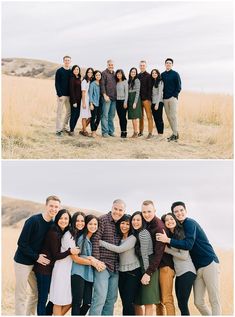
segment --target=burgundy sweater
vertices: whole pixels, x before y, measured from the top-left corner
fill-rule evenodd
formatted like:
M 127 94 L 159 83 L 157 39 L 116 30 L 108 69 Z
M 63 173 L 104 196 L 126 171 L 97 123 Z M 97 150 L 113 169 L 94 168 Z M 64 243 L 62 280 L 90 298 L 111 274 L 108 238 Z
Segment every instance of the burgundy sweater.
M 141 84 L 140 89 L 140 96 L 142 101 L 147 100 L 151 100 L 152 96 L 152 84 L 151 75 L 147 72 L 146 71 L 142 73 L 137 74 Z
M 70 78 L 70 84 L 69 88 L 70 96 L 70 101 L 71 105 L 77 103 L 78 107 L 80 106 L 82 96 L 81 87 L 81 80 L 79 79 L 74 76 Z
M 62 259 L 66 257 L 71 254 L 70 251 L 70 247 L 67 251 L 63 252 L 60 252 L 61 248 L 61 242 L 62 234 L 58 232 L 53 228 L 51 228 L 48 232 L 45 238 L 42 249 L 40 253 L 42 254 L 46 254 L 48 259 L 52 262 L 49 264 L 45 266 L 36 262 L 33 269 L 35 272 L 40 273 L 44 275 L 48 275 L 52 274 L 52 271 L 55 261 L 58 260 Z

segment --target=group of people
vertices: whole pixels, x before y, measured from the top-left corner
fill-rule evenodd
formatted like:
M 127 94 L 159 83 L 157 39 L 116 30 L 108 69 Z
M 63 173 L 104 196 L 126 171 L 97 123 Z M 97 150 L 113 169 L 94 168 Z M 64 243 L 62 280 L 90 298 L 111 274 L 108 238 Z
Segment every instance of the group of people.
M 181 90 L 181 80 L 179 74 L 172 69 L 173 65 L 173 59 L 168 57 L 165 61 L 165 70 L 161 75 L 158 69 L 153 69 L 150 74 L 146 71 L 147 67 L 146 61 L 142 60 L 139 65 L 140 72 L 134 67 L 130 68 L 128 79 L 126 77 L 122 69 L 114 70 L 114 64 L 113 60 L 108 60 L 106 69 L 102 72 L 88 67 L 82 80 L 81 75 L 81 70 L 79 66 L 75 64 L 70 70 L 71 56 L 64 56 L 63 60 L 64 65 L 56 71 L 55 82 L 57 97 L 57 109 L 56 132 L 56 136 L 62 136 L 64 132 L 71 136 L 74 136 L 74 131 L 80 116 L 82 120 L 82 128 L 79 133 L 84 136 L 90 135 L 86 128 L 90 125 L 91 132 L 91 136 L 95 138 L 97 129 L 101 120 L 101 126 L 102 136 L 106 138 L 115 136 L 114 118 L 116 111 L 119 119 L 120 131 L 121 138 L 127 138 L 127 118 L 132 121 L 133 129 L 132 139 L 144 136 L 144 112 L 146 113 L 148 125 L 148 132 L 147 139 L 153 138 L 153 119 L 156 126 L 158 138 L 162 139 L 164 131 L 163 112 L 164 107 L 172 132 L 167 141 L 177 141 L 179 137 L 177 122 L 177 108 L 178 96 Z M 62 112 L 65 107 L 65 116 L 62 121 Z
M 196 221 L 187 217 L 187 211 L 184 202 L 180 201 L 174 202 L 171 207 L 171 212 L 164 214 L 161 219 L 156 216 L 156 211 L 153 201 L 147 200 L 141 204 L 141 210 L 135 212 L 131 215 L 126 213 L 126 205 L 123 200 L 117 199 L 113 202 L 111 211 L 99 217 L 91 214 L 86 215 L 82 212 L 75 212 L 72 216 L 68 210 L 61 208 L 61 200 L 56 196 L 50 196 L 46 199 L 45 210 L 42 214 L 35 214 L 26 220 L 19 238 L 14 260 L 16 278 L 15 297 L 15 315 L 34 315 L 37 306 L 37 315 L 65 315 L 71 307 L 71 315 L 113 315 L 115 303 L 119 292 L 122 304 L 122 315 L 154 315 L 156 307 L 156 315 L 175 315 L 175 309 L 173 293 L 173 282 L 175 276 L 175 292 L 181 315 L 190 315 L 188 301 L 193 286 L 194 293 L 194 302 L 201 315 L 221 315 L 221 309 L 219 295 L 219 261 L 204 231 Z M 29 284 L 31 292 L 26 305 L 26 292 L 27 284 Z M 207 305 L 204 297 L 207 290 L 211 307 Z

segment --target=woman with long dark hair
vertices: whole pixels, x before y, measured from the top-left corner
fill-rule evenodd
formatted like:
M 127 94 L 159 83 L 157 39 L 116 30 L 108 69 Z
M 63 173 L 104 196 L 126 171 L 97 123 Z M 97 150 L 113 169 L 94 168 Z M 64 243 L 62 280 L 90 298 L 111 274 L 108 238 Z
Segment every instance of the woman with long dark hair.
M 80 115 L 82 119 L 82 129 L 80 132 L 81 135 L 85 136 L 89 136 L 89 134 L 86 130 L 86 129 L 90 122 L 91 115 L 89 101 L 89 96 L 88 91 L 89 93 L 89 88 L 90 84 L 93 79 L 94 72 L 93 68 L 89 67 L 86 71 L 85 75 L 82 81 L 82 88 L 81 86 L 82 92 L 82 99 Z
M 160 70 L 154 69 L 151 71 L 152 87 L 152 103 L 151 107 L 154 120 L 158 134 L 158 138 L 162 136 L 164 131 L 163 112 L 164 103 L 163 102 L 163 92 L 164 84 L 161 78 L 161 75 L 159 71 Z
M 90 307 L 91 303 L 92 295 L 92 290 L 94 278 L 93 265 L 97 270 L 101 270 L 105 269 L 105 264 L 102 262 L 92 257 L 92 237 L 98 229 L 98 218 L 93 215 L 87 215 L 85 218 L 85 226 L 82 234 L 77 238 L 76 245 L 80 248 L 81 252 L 80 256 L 72 265 L 71 277 L 72 297 L 72 315 L 83 315 L 85 316 Z
M 138 136 L 138 121 L 142 116 L 142 112 L 140 94 L 140 81 L 138 78 L 138 73 L 137 69 L 133 67 L 134 68 L 131 68 L 129 72 L 128 87 L 128 119 L 132 119 L 133 129 L 133 133 L 132 138 L 137 138 Z
M 143 276 L 149 266 L 149 264 L 153 255 L 153 244 L 151 236 L 148 230 L 145 229 L 145 222 L 141 212 L 137 210 L 131 217 L 131 224 L 133 229 L 133 233 L 137 239 L 136 249 L 136 253 L 139 257 L 141 265 L 142 274 Z M 136 315 L 153 315 L 153 306 L 160 303 L 160 297 L 159 276 L 158 269 L 151 275 L 149 284 L 144 285 L 142 284 L 139 290 L 135 303 Z M 141 306 L 145 305 L 144 306 L 144 312 Z
M 122 69 L 118 69 L 115 74 L 117 94 L 116 107 L 117 113 L 118 115 L 120 128 L 121 132 L 121 137 L 126 139 L 127 135 L 127 120 L 126 116 L 127 110 L 128 90 L 128 83 L 125 76 L 124 72 Z
M 100 71 L 95 69 L 94 74 L 94 79 L 91 83 L 89 89 L 89 99 L 91 115 L 91 119 L 90 124 L 92 133 L 91 137 L 96 138 L 96 132 L 100 122 L 101 118 L 101 114 L 102 108 L 100 100 L 100 83 L 102 75 Z
M 67 248 L 62 251 L 61 248 L 61 240 L 64 234 L 68 231 L 71 218 L 70 213 L 65 209 L 61 209 L 58 213 L 55 218 L 54 223 L 51 228 L 46 235 L 41 253 L 46 255 L 50 261 L 49 265 L 44 266 L 44 265 L 37 263 L 34 265 L 34 269 L 37 280 L 38 290 L 38 294 L 37 315 L 47 315 L 48 313 L 46 306 L 52 276 L 52 272 L 54 265 L 56 261 L 61 260 L 72 254 L 78 254 L 79 250 L 76 246 Z
M 82 96 L 81 89 L 81 79 L 80 68 L 77 64 L 72 67 L 72 76 L 70 79 L 70 90 L 69 88 L 70 96 L 71 115 L 70 120 L 70 130 L 69 135 L 72 136 L 74 135 L 74 130 L 75 128 L 80 115 L 81 100 Z
M 140 286 L 141 272 L 139 259 L 135 253 L 135 246 L 137 239 L 132 233 L 131 226 L 131 216 L 126 214 L 117 222 L 117 228 L 120 233 L 122 237 L 121 244 L 117 246 L 118 245 L 111 244 L 105 241 L 100 240 L 100 246 L 119 254 L 119 282 L 118 286 L 123 308 L 123 315 L 135 315 L 134 303 L 137 292 Z
M 173 256 L 174 266 L 175 271 L 176 275 L 175 286 L 175 290 L 179 308 L 181 312 L 181 315 L 190 315 L 188 307 L 188 302 L 194 281 L 196 277 L 196 271 L 188 250 L 177 249 L 173 247 L 168 247 L 166 244 L 165 252 Z M 164 222 L 166 227 L 169 231 L 170 238 L 181 240 L 185 238 L 183 227 L 178 221 L 173 213 L 167 213 L 161 217 L 162 221 Z M 161 234 L 156 234 L 156 240 L 164 242 Z

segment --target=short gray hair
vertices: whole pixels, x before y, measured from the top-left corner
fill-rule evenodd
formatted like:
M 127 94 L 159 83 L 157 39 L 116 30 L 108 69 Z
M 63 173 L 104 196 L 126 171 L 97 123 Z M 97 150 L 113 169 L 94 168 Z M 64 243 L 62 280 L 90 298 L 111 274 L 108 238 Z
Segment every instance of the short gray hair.
M 109 59 L 108 61 L 107 59 L 107 64 L 111 63 L 110 62 L 114 63 L 115 62 L 111 59 Z
M 123 204 L 124 205 L 124 209 L 126 209 L 126 203 L 121 199 L 116 199 L 113 201 L 113 205 L 116 204 Z

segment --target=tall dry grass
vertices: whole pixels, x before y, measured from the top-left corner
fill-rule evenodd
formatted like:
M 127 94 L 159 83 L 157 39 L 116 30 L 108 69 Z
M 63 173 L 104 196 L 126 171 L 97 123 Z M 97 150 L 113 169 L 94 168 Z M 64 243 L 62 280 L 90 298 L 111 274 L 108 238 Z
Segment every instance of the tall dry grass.
M 4 227 L 2 230 L 2 315 L 14 315 L 14 295 L 15 279 L 14 272 L 13 259 L 16 248 L 17 242 L 20 232 L 21 228 Z M 221 282 L 221 288 L 220 293 L 221 297 L 222 313 L 224 315 L 233 315 L 233 296 L 234 292 L 233 285 L 233 251 L 226 251 L 218 250 L 217 253 L 220 260 L 221 274 L 220 278 Z M 191 293 L 189 305 L 191 315 L 199 315 L 199 313 L 195 307 L 193 303 L 193 297 Z M 115 305 L 115 315 L 122 315 L 122 308 L 120 298 L 119 298 Z M 177 315 L 180 315 L 178 307 L 175 299 L 176 309 Z
M 97 141 L 86 139 L 68 139 L 64 142 L 62 152 L 59 142 L 55 140 L 56 97 L 53 80 L 13 77 L 4 75 L 2 79 L 3 88 L 2 105 L 3 158 L 174 158 L 233 158 L 233 97 L 225 94 L 212 94 L 188 92 L 181 92 L 179 100 L 178 117 L 180 137 L 179 144 L 184 148 L 173 146 L 169 147 L 165 142 L 158 143 L 158 147 L 153 146 L 154 139 L 147 143 L 138 139 L 134 145 L 133 140 L 128 139 L 121 143 L 119 138 L 108 140 Z M 167 136 L 171 133 L 165 114 L 165 135 Z M 120 130 L 117 116 L 115 116 L 115 124 L 118 135 Z M 128 135 L 132 135 L 132 125 L 128 119 Z M 47 153 L 48 143 L 54 155 Z M 80 120 L 77 127 L 81 126 Z M 74 150 L 79 146 L 79 151 Z M 147 121 L 145 125 L 147 131 Z M 75 142 L 78 140 L 83 142 Z
M 221 144 L 224 148 L 224 145 L 232 147 L 233 139 L 232 140 L 233 130 L 233 100 L 232 96 L 224 94 L 212 94 L 200 93 L 184 92 L 180 101 L 179 114 L 179 119 L 184 130 L 193 137 L 201 134 L 200 128 L 206 126 L 211 129 L 213 133 L 207 135 L 205 139 L 210 144 Z
M 54 116 L 55 108 L 55 94 L 52 80 L 42 80 L 24 77 L 14 77 L 3 75 L 2 82 L 2 105 L 3 103 L 2 111 L 2 127 L 4 136 L 16 138 L 24 138 L 32 136 L 34 124 L 41 123 L 45 120 L 48 120 Z

